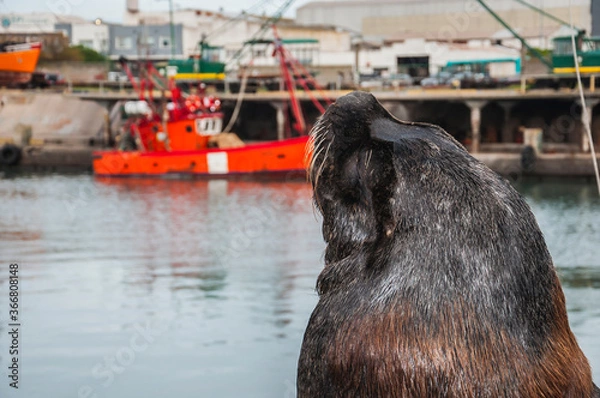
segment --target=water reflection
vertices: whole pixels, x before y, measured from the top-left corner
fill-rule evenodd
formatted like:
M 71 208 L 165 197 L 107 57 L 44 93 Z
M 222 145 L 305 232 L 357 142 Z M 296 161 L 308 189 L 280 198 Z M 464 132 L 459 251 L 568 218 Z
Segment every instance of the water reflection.
M 583 288 L 600 289 L 600 268 L 594 267 L 575 267 L 573 268 L 559 268 L 558 271 L 559 277 L 563 286 L 567 288 L 581 289 Z
M 28 307 L 28 348 L 29 378 L 37 383 L 24 386 L 26 396 L 74 396 L 81 385 L 89 386 L 100 396 L 122 397 L 131 396 L 282 396 L 293 385 L 296 358 L 306 319 L 315 301 L 314 284 L 323 247 L 311 204 L 309 186 L 303 182 L 288 183 L 237 181 L 95 180 L 89 176 L 52 176 L 27 176 L 0 180 L 0 199 L 9 211 L 0 213 L 0 231 L 11 238 L 0 241 L 1 279 L 9 258 L 19 262 L 26 271 Z M 163 326 L 169 331 L 156 337 L 131 365 L 110 384 L 93 372 L 106 356 L 113 357 L 145 325 Z M 176 385 L 161 393 L 160 385 Z
M 598 253 L 598 242 L 600 242 L 600 202 L 597 189 L 593 182 L 575 179 L 539 180 L 519 180 L 515 185 L 519 191 L 524 194 L 533 211 L 544 234 L 555 264 L 559 268 L 588 267 L 600 268 L 600 257 Z
M 143 256 L 145 266 L 143 273 L 134 275 L 129 283 L 153 283 L 159 276 L 166 276 L 165 272 L 157 267 L 157 259 L 167 260 L 170 270 L 168 276 L 173 277 L 174 289 L 196 289 L 209 293 L 226 287 L 228 268 L 233 265 L 244 268 L 257 251 L 264 253 L 285 250 L 289 247 L 281 241 L 281 237 L 294 238 L 295 229 L 293 219 L 298 213 L 302 214 L 310 207 L 308 186 L 304 183 L 290 183 L 283 185 L 274 183 L 236 182 L 222 180 L 200 181 L 160 181 L 127 179 L 108 179 L 95 182 L 102 188 L 98 193 L 101 197 L 106 191 L 115 194 L 120 202 L 135 202 L 127 210 L 127 223 L 118 223 L 123 227 L 119 233 L 134 236 L 129 242 L 129 247 L 120 247 L 122 254 L 136 253 Z M 190 283 L 189 278 L 196 279 L 195 285 Z
M 21 263 L 27 331 L 24 354 L 28 381 L 19 393 L 26 397 L 76 396 L 81 386 L 89 386 L 99 397 L 164 396 L 280 397 L 293 392 L 297 356 L 307 319 L 316 301 L 315 282 L 323 263 L 320 224 L 312 206 L 310 187 L 304 182 L 268 182 L 205 180 L 94 179 L 86 175 L 54 175 L 46 176 L 14 176 L 0 181 L 0 283 L 6 281 L 7 263 Z M 591 185 L 578 182 L 517 181 L 517 187 L 526 196 L 547 239 L 565 291 L 571 323 L 581 345 L 594 366 L 596 380 L 600 380 L 600 345 L 597 332 L 600 328 L 600 262 L 596 245 L 600 240 L 600 206 Z M 109 383 L 100 373 L 106 357 L 115 361 L 142 331 L 152 339 Z M 13 396 L 0 384 L 0 397 Z

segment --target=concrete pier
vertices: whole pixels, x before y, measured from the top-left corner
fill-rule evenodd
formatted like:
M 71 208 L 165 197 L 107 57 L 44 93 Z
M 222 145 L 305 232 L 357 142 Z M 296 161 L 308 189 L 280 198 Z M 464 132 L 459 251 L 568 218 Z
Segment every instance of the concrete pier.
M 519 175 L 523 174 L 565 176 L 593 176 L 593 169 L 587 139 L 583 133 L 583 123 L 591 123 L 595 145 L 600 148 L 600 92 L 586 92 L 586 104 L 591 120 L 582 120 L 583 115 L 578 104 L 579 95 L 577 91 L 534 90 L 523 93 L 513 90 L 435 90 L 409 89 L 404 91 L 372 92 L 391 113 L 402 120 L 423 121 L 438 124 L 466 146 L 471 153 L 495 170 L 505 175 Z M 264 126 L 264 117 L 255 123 L 251 119 L 256 114 L 265 115 L 275 110 L 275 119 L 271 122 L 273 134 L 271 140 L 281 136 L 281 131 L 285 130 L 284 107 L 280 106 L 289 98 L 286 92 L 262 92 L 244 94 L 245 105 L 253 110 L 238 133 L 244 139 L 250 131 L 255 131 Z M 541 145 L 535 151 L 535 159 L 522 159 L 526 144 L 524 134 L 525 129 L 540 129 L 543 133 Z M 309 97 L 301 92 L 296 93 L 300 99 L 304 110 L 313 115 L 306 118 L 308 124 L 314 123 L 318 114 L 312 106 Z M 225 94 L 220 96 L 226 111 L 234 106 L 237 95 Z M 348 93 L 347 91 L 326 91 L 326 95 L 333 99 Z
M 593 176 L 588 140 L 583 130 L 584 123 L 591 123 L 595 145 L 600 149 L 600 91 L 586 91 L 586 105 L 589 116 L 586 120 L 576 90 L 533 90 L 522 93 L 517 90 L 432 89 L 409 88 L 411 89 L 373 93 L 391 113 L 400 119 L 433 123 L 441 126 L 463 144 L 471 153 L 502 174 L 568 175 Z M 70 164 L 91 163 L 91 151 L 100 147 L 111 138 L 110 131 L 116 131 L 116 123 L 107 130 L 104 121 L 110 111 L 110 120 L 114 122 L 118 101 L 139 99 L 135 93 L 115 92 L 95 92 L 59 94 L 4 92 L 4 97 L 11 99 L 0 112 L 0 144 L 11 142 L 33 148 L 24 149 L 28 160 L 23 159 L 22 164 L 61 163 L 61 159 Z M 284 139 L 296 135 L 290 121 L 293 117 L 287 104 L 289 97 L 287 92 L 244 93 L 239 115 L 231 130 L 247 141 Z M 523 169 L 523 151 L 526 146 L 524 132 L 528 129 L 542 130 L 542 141 L 535 158 L 527 160 L 527 170 Z M 320 114 L 306 93 L 300 91 L 296 94 L 300 100 L 308 129 L 314 124 Z M 237 103 L 238 94 L 217 94 L 222 102 L 226 125 Z M 325 95 L 334 100 L 349 91 L 325 91 Z M 55 132 L 43 129 L 49 126 L 55 126 Z M 62 157 L 54 157 L 54 153 L 64 153 Z

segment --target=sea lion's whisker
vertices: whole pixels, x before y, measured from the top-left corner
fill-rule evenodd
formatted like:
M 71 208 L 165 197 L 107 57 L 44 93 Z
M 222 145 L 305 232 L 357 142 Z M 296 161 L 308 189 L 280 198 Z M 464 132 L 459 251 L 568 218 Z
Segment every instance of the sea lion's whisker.
M 325 148 L 323 147 L 324 148 L 319 148 L 317 152 L 313 152 L 313 157 L 312 155 L 311 163 L 309 169 L 309 181 L 312 182 L 312 177 L 313 171 L 315 168 L 315 164 L 317 157 L 319 157 Z
M 309 166 L 309 171 L 312 169 L 314 161 L 315 155 L 319 151 L 322 144 L 325 138 L 323 134 L 321 134 L 324 128 L 324 124 L 320 118 L 311 131 L 309 136 L 309 140 L 306 148 L 304 161 L 307 163 L 308 157 L 312 154 L 313 155 Z
M 311 183 L 313 182 L 312 177 L 318 157 L 320 156 L 324 148 L 324 144 L 327 139 L 327 134 L 324 133 L 329 130 L 330 126 L 325 124 L 321 119 L 315 126 L 310 134 L 313 138 L 312 147 L 312 156 L 309 168 L 309 180 Z
M 367 167 L 369 166 L 372 155 L 373 150 L 371 149 L 370 149 L 368 154 L 367 157 L 365 164 L 365 168 L 369 168 Z
M 319 167 L 316 174 L 316 179 L 314 185 L 314 186 L 318 186 L 318 181 L 326 162 L 329 152 L 331 147 L 334 142 L 335 137 L 333 137 L 329 143 L 320 166 Z

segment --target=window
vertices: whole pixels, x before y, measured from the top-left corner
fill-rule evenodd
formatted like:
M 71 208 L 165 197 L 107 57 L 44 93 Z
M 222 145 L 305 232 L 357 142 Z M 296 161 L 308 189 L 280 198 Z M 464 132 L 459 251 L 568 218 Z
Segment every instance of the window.
M 596 51 L 600 50 L 600 40 L 595 38 L 590 38 L 588 39 L 584 39 L 583 44 L 583 50 L 586 51 Z
M 144 47 L 142 48 L 152 49 L 156 47 L 156 43 L 157 41 L 156 37 L 150 36 L 139 36 L 137 40 L 138 47 Z
M 171 41 L 169 37 L 161 36 L 159 39 L 159 48 L 163 49 L 172 47 L 171 46 Z
M 128 50 L 133 48 L 133 41 L 131 37 L 116 36 L 115 41 L 115 48 L 118 50 Z
M 264 49 L 253 49 L 253 56 L 254 58 L 265 57 L 266 55 L 266 50 Z
M 100 46 L 101 48 L 101 53 L 106 54 L 108 50 L 108 43 L 107 39 L 102 39 L 101 42 Z

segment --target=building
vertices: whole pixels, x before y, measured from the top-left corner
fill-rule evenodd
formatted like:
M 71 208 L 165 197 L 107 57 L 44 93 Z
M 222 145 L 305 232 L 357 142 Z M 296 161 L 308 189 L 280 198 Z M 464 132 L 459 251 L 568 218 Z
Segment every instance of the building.
M 0 14 L 0 22 L 1 24 L 0 33 L 25 33 L 36 34 L 51 33 L 55 31 L 55 24 L 60 23 L 83 22 L 84 20 L 77 17 L 65 16 L 61 16 L 51 13 L 47 13 L 31 13 L 27 14 L 23 13 L 6 13 Z
M 408 74 L 416 78 L 422 78 L 441 71 L 445 67 L 465 61 L 477 61 L 481 63 L 490 63 L 492 70 L 488 71 L 495 77 L 505 77 L 517 74 L 520 70 L 520 54 L 518 50 L 477 43 L 452 43 L 432 41 L 423 38 L 386 41 L 380 46 L 362 49 L 358 55 L 359 66 L 361 74 L 386 77 L 387 75 L 399 73 Z
M 381 75 L 397 73 L 408 73 L 415 77 L 433 74 L 451 64 L 455 65 L 469 61 L 486 63 L 502 75 L 524 72 L 531 73 L 544 73 L 548 70 L 540 63 L 522 61 L 522 43 L 476 0 L 386 0 L 352 1 L 313 1 L 298 8 L 296 12 L 296 22 L 305 25 L 328 23 L 339 26 L 354 32 L 355 65 L 361 74 Z M 485 0 L 486 4 L 504 20 L 533 47 L 551 49 L 553 37 L 571 34 L 571 29 L 516 1 L 500 0 Z M 592 4 L 598 0 L 572 0 L 570 9 L 564 0 L 526 0 L 531 4 L 564 21 L 572 19 L 574 26 L 590 32 L 592 25 Z M 507 69 L 500 61 L 506 61 L 513 66 Z M 600 15 L 600 6 L 596 4 L 596 8 Z
M 592 23 L 591 34 L 594 36 L 600 36 L 600 0 L 591 0 L 591 5 Z
M 231 61 L 229 69 L 252 62 L 253 68 L 270 67 L 277 67 L 277 61 L 272 54 L 272 49 L 267 44 L 257 45 L 240 52 L 246 42 L 255 39 L 273 40 L 274 34 L 270 25 L 264 26 L 269 17 L 246 14 L 242 15 L 232 15 L 207 10 L 189 9 L 173 10 L 173 23 L 176 27 L 176 42 L 179 42 L 175 54 L 175 58 L 186 59 L 198 53 L 199 43 L 204 41 L 212 46 L 222 47 L 221 59 L 225 61 Z M 297 43 L 288 45 L 290 52 L 305 64 L 327 66 L 343 65 L 347 67 L 351 66 L 354 58 L 351 46 L 351 35 L 348 31 L 330 25 L 308 26 L 300 24 L 290 19 L 282 19 L 277 23 L 278 35 L 284 39 L 299 39 Z M 145 12 L 139 9 L 135 0 L 129 0 L 123 20 L 123 27 L 111 27 L 111 57 L 118 57 L 115 42 L 123 31 L 123 37 L 131 34 L 141 36 L 141 31 L 160 26 L 163 32 L 170 24 L 170 14 L 162 12 Z M 132 40 L 131 45 L 137 50 L 130 50 L 138 53 L 136 40 Z
M 92 22 L 86 21 L 74 23 L 59 23 L 55 24 L 55 29 L 58 31 L 62 31 L 68 38 L 71 45 L 80 45 L 92 49 L 101 54 L 108 55 L 110 50 L 109 45 L 109 33 L 110 25 L 105 24 L 99 20 Z
M 418 78 L 434 74 L 450 64 L 456 65 L 468 61 L 488 63 L 501 75 L 519 73 L 524 62 L 521 42 L 486 11 L 477 0 L 381 0 L 363 1 L 350 0 L 346 1 L 313 1 L 298 8 L 296 20 L 282 19 L 277 22 L 278 35 L 289 43 L 289 51 L 306 65 L 328 71 L 319 76 L 327 81 L 353 70 L 354 78 L 361 74 L 380 76 L 405 72 Z M 46 13 L 0 15 L 4 32 L 16 32 L 32 34 L 39 32 L 61 32 L 73 44 L 80 44 L 107 55 L 114 60 L 122 56 L 158 60 L 176 59 L 185 60 L 198 55 L 201 42 L 217 48 L 214 53 L 220 55 L 220 60 L 228 63 L 228 69 L 235 78 L 240 65 L 252 64 L 252 74 L 277 74 L 278 63 L 268 42 L 274 38 L 273 30 L 264 24 L 270 20 L 265 16 L 246 14 L 233 15 L 219 11 L 192 9 L 176 9 L 171 12 L 146 12 L 140 9 L 137 0 L 127 0 L 122 24 L 109 24 Z M 549 48 L 555 36 L 570 34 L 570 30 L 556 21 L 545 17 L 516 1 L 506 0 L 484 0 L 534 47 Z M 593 13 L 600 14 L 600 0 L 571 0 L 571 8 L 567 7 L 564 0 L 526 0 L 562 20 L 569 20 L 570 12 L 575 26 L 591 31 Z M 261 45 L 245 46 L 246 41 L 258 39 L 266 40 Z M 546 68 L 534 69 L 527 65 L 523 69 L 530 73 L 544 73 Z
M 490 38 L 504 29 L 476 0 L 375 0 L 371 1 L 318 1 L 307 3 L 296 10 L 296 19 L 298 23 L 306 25 L 327 23 L 348 29 L 361 35 L 366 39 L 386 39 L 392 37 L 403 36 L 451 41 L 462 41 L 477 38 L 481 39 Z M 521 34 L 530 38 L 537 38 L 540 42 L 532 45 L 549 46 L 547 39 L 550 34 L 560 29 L 562 25 L 515 1 L 499 0 L 486 0 L 487 5 Z M 592 24 L 591 13 L 591 0 L 571 0 L 571 9 L 564 0 L 528 0 L 531 4 L 564 21 L 569 21 L 571 13 L 573 25 L 590 33 Z
M 110 39 L 109 52 L 111 59 L 117 59 L 122 56 L 133 59 L 139 58 L 161 60 L 168 59 L 172 57 L 181 58 L 183 54 L 183 43 L 182 39 L 183 25 L 177 24 L 172 26 L 172 33 L 170 24 L 148 25 L 143 24 L 139 25 L 119 25 L 113 24 L 109 26 L 109 35 Z
M 0 20 L 1 24 L 0 33 L 7 41 L 10 36 L 25 41 L 41 41 L 45 48 L 57 49 L 59 45 L 82 45 L 103 54 L 107 54 L 109 49 L 108 26 L 100 21 L 87 21 L 80 17 L 50 13 L 33 13 L 29 14 L 13 13 L 0 14 Z M 60 36 L 66 37 L 64 41 Z
M 171 14 L 164 12 L 145 12 L 139 9 L 136 0 L 128 0 L 122 24 L 107 24 L 100 20 L 86 21 L 78 17 L 62 16 L 49 13 L 15 14 L 0 15 L 3 26 L 1 32 L 20 41 L 44 41 L 44 48 L 55 48 L 57 53 L 69 45 L 82 45 L 109 56 L 111 60 L 117 60 L 122 56 L 132 59 L 149 59 L 160 61 L 171 59 L 185 60 L 198 54 L 201 41 L 219 49 L 213 55 L 219 55 L 221 61 L 226 61 L 235 79 L 238 66 L 252 63 L 252 75 L 279 73 L 278 62 L 273 56 L 272 42 L 274 35 L 267 16 L 244 14 L 233 15 L 214 11 L 194 9 L 177 9 Z M 350 32 L 329 25 L 315 26 L 301 25 L 290 19 L 283 19 L 278 22 L 278 35 L 284 39 L 289 39 L 286 46 L 290 53 L 304 64 L 313 67 L 320 66 L 327 69 L 327 73 L 320 73 L 321 78 L 335 79 L 340 71 L 337 67 L 341 65 L 346 73 L 352 69 L 353 56 Z M 246 41 L 262 39 L 264 43 L 246 47 Z

